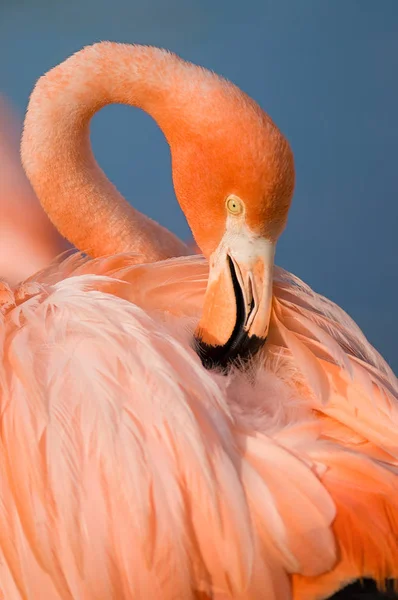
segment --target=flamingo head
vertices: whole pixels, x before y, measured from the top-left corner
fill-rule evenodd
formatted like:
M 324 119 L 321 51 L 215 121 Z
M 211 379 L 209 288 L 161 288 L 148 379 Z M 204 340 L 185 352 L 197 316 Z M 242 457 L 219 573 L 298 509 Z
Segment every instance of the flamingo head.
M 171 148 L 174 186 L 178 200 L 186 216 L 197 244 L 208 260 L 210 269 L 202 316 L 195 332 L 195 344 L 204 366 L 224 368 L 253 356 L 263 345 L 268 335 L 272 301 L 273 266 L 276 242 L 285 226 L 293 192 L 295 179 L 293 155 L 287 140 L 257 104 L 232 84 L 205 71 L 201 71 L 202 88 L 195 90 L 197 100 L 189 105 L 196 108 L 189 113 L 186 106 L 179 113 L 184 115 L 168 137 Z

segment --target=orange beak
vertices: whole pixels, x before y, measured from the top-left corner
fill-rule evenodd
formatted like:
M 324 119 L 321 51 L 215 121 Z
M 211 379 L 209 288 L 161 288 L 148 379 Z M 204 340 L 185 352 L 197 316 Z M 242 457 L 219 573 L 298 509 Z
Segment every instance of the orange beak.
M 206 368 L 218 367 L 224 370 L 232 364 L 242 364 L 252 357 L 265 343 L 268 332 L 272 302 L 272 286 L 275 245 L 262 237 L 256 237 L 246 231 L 232 235 L 226 233 L 217 249 L 210 257 L 210 272 L 202 316 L 195 333 L 197 351 Z

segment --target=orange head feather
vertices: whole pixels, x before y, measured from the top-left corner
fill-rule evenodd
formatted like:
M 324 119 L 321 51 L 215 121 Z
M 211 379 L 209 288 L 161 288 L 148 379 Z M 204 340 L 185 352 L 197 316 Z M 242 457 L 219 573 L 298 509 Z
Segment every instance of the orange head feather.
M 171 148 L 173 179 L 176 195 L 189 223 L 195 238 L 203 253 L 208 256 L 215 250 L 225 232 L 227 214 L 224 200 L 233 193 L 244 201 L 247 225 L 255 233 L 275 242 L 285 226 L 294 188 L 295 176 L 293 155 L 288 142 L 267 114 L 249 97 L 230 82 L 204 69 L 185 62 L 173 55 L 166 54 L 174 64 L 173 87 L 156 104 L 151 106 L 151 112 L 165 134 Z

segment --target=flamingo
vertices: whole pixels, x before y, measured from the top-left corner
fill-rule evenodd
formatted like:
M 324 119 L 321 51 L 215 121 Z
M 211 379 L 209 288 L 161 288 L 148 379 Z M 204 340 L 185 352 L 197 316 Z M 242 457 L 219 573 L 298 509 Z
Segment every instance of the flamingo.
M 162 49 L 103 42 L 81 50 L 39 80 L 30 99 L 22 142 L 23 164 L 32 186 L 55 227 L 82 252 L 38 273 L 15 288 L 3 284 L 0 298 L 1 384 L 0 491 L 0 588 L 5 599 L 95 599 L 284 599 L 307 600 L 325 598 L 354 579 L 370 576 L 381 585 L 398 572 L 397 379 L 350 318 L 337 306 L 317 294 L 292 275 L 274 266 L 275 244 L 286 223 L 294 185 L 294 159 L 287 140 L 257 104 L 231 83 Z M 158 122 L 171 148 L 174 189 L 203 256 L 190 256 L 186 244 L 127 204 L 96 164 L 89 145 L 89 121 L 97 110 L 115 101 L 144 109 Z
M 4 98 L 0 94 L 0 207 L 1 211 L 0 228 L 0 277 L 6 279 L 8 283 L 14 285 L 48 265 L 55 257 L 68 248 L 66 241 L 62 239 L 47 217 L 34 195 L 20 163 L 18 145 L 19 125 L 17 120 Z

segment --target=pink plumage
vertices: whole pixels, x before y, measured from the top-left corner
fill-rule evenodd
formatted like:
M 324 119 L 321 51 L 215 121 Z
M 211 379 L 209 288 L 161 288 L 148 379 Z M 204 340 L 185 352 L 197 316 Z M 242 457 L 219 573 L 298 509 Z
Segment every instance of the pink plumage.
M 88 259 L 79 253 L 66 257 L 17 286 L 2 285 L 0 292 L 0 391 L 1 413 L 0 460 L 0 589 L 4 600 L 131 600 L 262 600 L 308 600 L 325 598 L 354 578 L 370 576 L 380 583 L 387 577 L 398 577 L 397 379 L 350 318 L 340 309 L 284 270 L 275 268 L 269 290 L 267 281 L 275 244 L 292 190 L 292 162 L 281 134 L 237 88 L 158 49 L 101 44 L 85 50 L 60 67 L 41 83 L 32 96 L 22 147 L 24 163 L 51 217 L 95 255 L 103 240 L 98 235 L 101 215 L 112 215 L 112 199 L 123 218 L 114 224 L 121 237 L 112 237 L 112 218 L 102 222 L 104 243 L 112 255 Z M 126 205 L 85 151 L 88 147 L 88 125 L 93 109 L 88 100 L 95 91 L 82 76 L 115 77 L 106 67 L 115 56 L 118 79 L 96 91 L 128 95 L 129 103 L 138 104 L 120 75 L 125 68 L 138 86 L 154 60 L 159 68 L 151 71 L 152 97 L 145 79 L 145 100 L 158 102 L 165 69 L 176 69 L 175 84 L 188 76 L 188 108 L 197 88 L 217 93 L 222 107 L 240 109 L 255 133 L 272 138 L 241 152 L 243 164 L 261 148 L 269 152 L 273 170 L 259 158 L 260 182 L 267 190 L 265 211 L 273 227 L 257 230 L 248 193 L 259 191 L 244 181 L 226 179 L 219 206 L 213 206 L 216 231 L 198 230 L 208 256 L 169 257 L 186 246 Z M 236 326 L 244 316 L 246 330 L 267 331 L 267 343 L 247 362 L 235 360 L 227 373 L 203 368 L 194 338 L 199 320 L 207 340 L 222 341 L 235 310 Z M 80 150 L 62 161 L 49 142 L 57 128 L 38 125 L 39 115 L 52 119 L 61 109 L 77 120 L 70 129 Z M 83 113 L 73 110 L 67 96 L 79 80 L 83 87 Z M 181 191 L 186 173 L 179 162 L 174 175 Z M 82 221 L 98 202 L 102 209 L 82 228 Z M 65 208 L 65 182 L 73 185 L 74 196 Z M 195 132 L 202 154 L 206 155 L 205 139 Z M 229 278 L 224 264 L 235 264 L 234 277 Z M 229 347 L 205 342 L 211 351 Z M 62 86 L 63 94 L 54 94 L 53 82 Z M 224 268 L 219 281 L 213 273 Z M 52 172 L 44 167 L 55 160 Z
M 373 514 L 374 528 L 380 535 L 378 543 L 388 544 L 389 512 L 397 509 L 396 480 L 393 470 L 397 450 L 385 434 L 383 444 L 377 442 L 385 409 L 375 398 L 363 421 L 359 412 L 355 428 L 350 421 L 347 439 L 313 411 L 328 413 L 327 406 L 332 402 L 341 407 L 333 426 L 345 425 L 347 398 L 334 397 L 322 388 L 310 398 L 290 383 L 300 377 L 295 344 L 301 344 L 317 366 L 325 352 L 335 364 L 341 359 L 332 353 L 341 334 L 366 352 L 373 353 L 356 328 L 341 327 L 341 310 L 311 292 L 314 309 L 306 308 L 308 318 L 329 320 L 322 347 L 314 337 L 293 331 L 281 315 L 273 320 L 273 340 L 265 353 L 266 371 L 258 364 L 247 376 L 236 370 L 227 377 L 204 370 L 191 345 L 191 332 L 200 312 L 207 279 L 207 265 L 201 257 L 176 259 L 150 265 L 135 264 L 137 257 L 130 255 L 92 261 L 75 255 L 15 290 L 3 317 L 1 498 L 2 514 L 0 577 L 4 598 L 144 598 L 153 595 L 163 599 L 196 597 L 197 591 L 226 593 L 226 598 L 289 598 L 291 573 L 312 577 L 329 570 L 336 562 L 337 548 L 332 526 L 336 511 L 333 499 L 344 496 L 345 512 L 383 497 L 387 513 Z M 300 320 L 308 288 L 287 284 L 288 274 L 279 270 L 275 283 L 275 312 L 288 302 L 290 313 Z M 390 393 L 389 422 L 397 424 L 397 410 Z M 293 350 L 275 341 L 282 332 L 289 337 Z M 388 368 L 379 358 L 379 377 L 389 376 Z M 356 385 L 351 373 L 339 367 L 348 384 Z M 388 455 L 389 463 L 373 459 L 376 451 Z M 360 366 L 361 377 L 372 381 L 373 375 Z M 386 558 L 384 577 L 395 567 Z M 391 559 L 397 559 L 397 548 L 391 550 Z M 387 401 L 387 385 L 381 388 Z
M 67 241 L 62 239 L 53 227 L 35 197 L 20 163 L 19 152 L 19 145 L 20 127 L 17 119 L 0 93 L 0 277 L 13 284 L 17 283 L 49 264 L 57 255 L 68 247 Z

